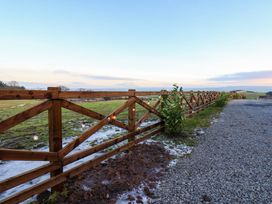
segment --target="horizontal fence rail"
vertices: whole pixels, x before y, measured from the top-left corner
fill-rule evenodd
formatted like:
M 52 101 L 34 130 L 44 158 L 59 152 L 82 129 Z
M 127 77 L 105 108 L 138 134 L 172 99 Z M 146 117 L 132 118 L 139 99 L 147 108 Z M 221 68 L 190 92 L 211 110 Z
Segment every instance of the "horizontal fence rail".
M 0 203 L 18 203 L 23 201 L 50 188 L 54 191 L 61 191 L 63 184 L 66 180 L 75 176 L 109 158 L 161 132 L 164 128 L 163 118 L 158 110 L 162 98 L 168 98 L 169 91 L 152 91 L 154 92 L 130 90 L 119 92 L 113 92 L 103 91 L 99 92 L 93 91 L 62 91 L 57 87 L 49 87 L 47 91 L 29 90 L 0 90 L 0 100 L 40 99 L 44 101 L 37 105 L 0 122 L 0 133 L 4 133 L 7 130 L 45 111 L 48 111 L 49 141 L 49 152 L 22 150 L 17 150 L 0 148 L 0 160 L 48 161 L 49 163 L 39 167 L 0 181 L 0 193 L 1 193 L 39 177 L 49 173 L 51 177 L 20 192 L 17 192 L 0 201 Z M 62 146 L 62 120 L 61 111 L 64 108 L 99 121 L 96 123 L 65 146 Z M 189 117 L 206 107 L 214 103 L 220 94 L 219 92 L 194 92 L 180 92 L 186 116 Z M 125 99 L 124 103 L 110 114 L 104 115 L 69 101 L 69 99 L 83 99 L 106 98 L 113 99 L 117 97 L 122 97 Z M 123 129 L 127 132 L 126 133 L 97 145 L 72 153 L 73 150 L 106 125 L 110 124 Z M 126 143 L 93 159 L 80 164 L 64 172 L 63 167 L 119 143 L 126 141 Z M 151 114 L 158 117 L 160 121 L 148 126 L 141 128 L 141 124 L 149 118 Z M 137 121 L 136 118 L 136 103 L 146 109 L 146 113 Z M 127 123 L 117 120 L 117 116 L 126 109 L 128 110 L 128 118 Z M 161 97 L 152 105 L 145 101 L 145 97 L 156 95 Z

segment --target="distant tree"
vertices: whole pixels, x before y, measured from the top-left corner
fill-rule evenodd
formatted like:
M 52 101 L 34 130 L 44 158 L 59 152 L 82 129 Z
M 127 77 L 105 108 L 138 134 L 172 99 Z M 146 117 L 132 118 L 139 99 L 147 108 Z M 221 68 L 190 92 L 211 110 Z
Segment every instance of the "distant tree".
M 61 88 L 61 91 L 68 91 L 71 90 L 67 87 L 62 85 L 58 86 Z
M 16 81 L 9 81 L 7 84 L 8 86 L 13 87 L 19 87 L 19 83 Z
M 272 96 L 272 91 L 270 91 L 265 94 L 268 96 Z
M 19 86 L 19 83 L 16 81 L 11 81 L 7 83 L 5 83 L 1 81 L 0 82 L 0 88 L 3 89 L 25 89 L 25 87 L 23 86 Z
M 5 82 L 0 81 L 0 88 L 4 88 L 7 87 L 7 84 L 3 83 Z
M 84 88 L 79 88 L 78 91 L 86 91 L 86 89 Z

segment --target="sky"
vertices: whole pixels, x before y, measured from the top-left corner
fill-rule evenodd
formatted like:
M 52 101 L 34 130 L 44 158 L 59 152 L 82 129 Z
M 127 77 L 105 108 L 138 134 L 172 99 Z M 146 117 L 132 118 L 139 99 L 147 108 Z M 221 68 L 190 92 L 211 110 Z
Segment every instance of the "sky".
M 141 89 L 145 88 L 156 89 L 165 88 L 177 83 L 184 87 L 194 87 L 198 88 L 236 86 L 265 86 L 272 87 L 272 0 L 128 0 L 49 0 L 43 1 L 31 0 L 0 0 L 0 80 L 7 81 L 15 80 L 29 88 L 63 85 L 73 88 L 106 89 L 127 89 L 132 88 Z

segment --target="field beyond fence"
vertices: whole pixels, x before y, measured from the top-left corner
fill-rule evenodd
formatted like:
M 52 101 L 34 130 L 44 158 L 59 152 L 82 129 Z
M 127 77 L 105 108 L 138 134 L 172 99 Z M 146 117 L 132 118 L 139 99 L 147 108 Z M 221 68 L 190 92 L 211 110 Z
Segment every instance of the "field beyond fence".
M 44 112 L 47 112 L 48 122 L 48 130 L 49 152 L 0 148 L 0 160 L 47 161 L 47 164 L 4 180 L 0 182 L 0 193 L 1 193 L 49 173 L 51 177 L 20 192 L 17 192 L 0 201 L 0 203 L 18 203 L 25 200 L 50 188 L 54 191 L 61 191 L 63 182 L 68 179 L 76 176 L 84 171 L 97 165 L 101 162 L 113 156 L 130 148 L 136 144 L 141 142 L 163 131 L 164 127 L 163 119 L 158 109 L 161 104 L 161 99 L 169 97 L 169 91 L 137 91 L 132 89 L 127 91 L 114 92 L 106 91 L 62 91 L 57 87 L 51 87 L 44 91 L 38 90 L 0 90 L 0 100 L 40 100 L 38 104 L 12 116 L 9 116 L 0 122 L 0 133 L 3 135 L 8 130 Z M 62 114 L 63 108 L 96 120 L 98 121 L 63 147 L 63 119 Z M 221 93 L 217 92 L 204 92 L 200 91 L 196 92 L 180 92 L 186 116 L 189 117 L 215 102 Z M 75 152 L 71 152 L 77 147 L 102 128 L 109 124 L 125 130 L 125 133 L 117 137 L 113 138 L 91 147 Z M 91 109 L 82 106 L 76 101 L 83 100 L 98 100 L 122 100 L 121 105 L 113 110 L 109 113 L 103 114 Z M 63 167 L 82 159 L 95 153 L 99 152 L 119 143 L 123 144 L 112 150 L 106 152 L 100 156 L 82 163 L 65 171 Z M 152 115 L 159 119 L 152 124 L 144 127 L 140 126 Z M 123 111 L 127 111 L 127 120 L 120 120 L 119 116 Z M 143 116 L 137 116 L 137 111 L 141 108 Z M 152 103 L 149 102 L 152 97 Z

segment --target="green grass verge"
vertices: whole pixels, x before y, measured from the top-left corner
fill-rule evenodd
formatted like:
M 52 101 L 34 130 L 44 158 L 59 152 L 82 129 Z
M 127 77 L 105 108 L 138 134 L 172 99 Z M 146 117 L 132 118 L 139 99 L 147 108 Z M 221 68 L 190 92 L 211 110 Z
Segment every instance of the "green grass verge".
M 216 107 L 215 105 L 211 105 L 193 116 L 194 117 L 188 118 L 186 118 L 183 123 L 183 127 L 185 132 L 192 133 L 195 128 L 200 128 L 209 127 L 210 125 L 211 120 L 215 117 L 217 117 L 219 113 L 223 110 L 223 107 Z
M 163 140 L 161 141 L 169 140 L 175 143 L 176 145 L 181 144 L 185 144 L 188 146 L 194 146 L 197 144 L 197 140 L 195 136 L 193 136 L 193 133 L 194 129 L 199 128 L 204 128 L 209 127 L 213 118 L 218 117 L 219 113 L 223 110 L 223 107 L 217 107 L 216 105 L 212 105 L 197 113 L 190 118 L 186 118 L 183 122 L 183 132 L 179 135 L 181 136 L 174 137 L 170 137 L 163 134 L 158 135 L 155 139 L 158 140 Z
M 261 96 L 265 96 L 266 94 L 263 92 L 255 92 L 247 91 L 242 93 L 246 94 L 245 95 L 247 100 L 248 99 L 258 99 L 260 95 Z

